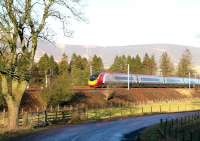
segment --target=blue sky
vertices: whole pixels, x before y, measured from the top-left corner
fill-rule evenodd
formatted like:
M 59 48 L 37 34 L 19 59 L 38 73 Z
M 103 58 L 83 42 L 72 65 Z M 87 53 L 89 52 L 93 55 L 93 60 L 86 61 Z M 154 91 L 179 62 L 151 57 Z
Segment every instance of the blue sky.
M 57 44 L 81 44 L 87 46 L 104 45 L 102 46 L 121 45 L 161 43 L 181 44 L 183 45 L 200 46 L 200 0 L 82 0 L 84 7 L 84 11 L 89 23 L 74 22 L 71 28 L 75 31 L 73 38 L 66 38 L 57 30 L 58 33 L 56 37 Z

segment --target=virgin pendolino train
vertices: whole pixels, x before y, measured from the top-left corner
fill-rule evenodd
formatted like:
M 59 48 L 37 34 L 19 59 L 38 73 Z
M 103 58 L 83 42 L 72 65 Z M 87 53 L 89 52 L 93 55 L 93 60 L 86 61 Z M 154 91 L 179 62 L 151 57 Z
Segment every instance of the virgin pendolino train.
M 190 87 L 200 86 L 200 79 L 184 77 L 168 77 L 152 75 L 131 74 L 130 74 L 128 79 L 128 74 L 122 73 L 112 73 L 102 72 L 100 73 L 99 73 L 91 75 L 88 81 L 88 86 L 97 88 L 104 87 L 127 87 L 128 81 L 129 81 L 130 88 L 131 87 L 188 87 L 190 84 Z

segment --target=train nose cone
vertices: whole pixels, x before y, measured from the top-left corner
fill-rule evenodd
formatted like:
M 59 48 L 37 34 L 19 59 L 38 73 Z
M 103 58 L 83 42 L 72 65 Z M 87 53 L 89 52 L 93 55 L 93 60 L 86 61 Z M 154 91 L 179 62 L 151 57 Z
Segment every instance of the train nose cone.
M 88 83 L 89 86 L 92 87 L 96 86 L 97 82 L 96 80 L 92 81 L 89 80 Z

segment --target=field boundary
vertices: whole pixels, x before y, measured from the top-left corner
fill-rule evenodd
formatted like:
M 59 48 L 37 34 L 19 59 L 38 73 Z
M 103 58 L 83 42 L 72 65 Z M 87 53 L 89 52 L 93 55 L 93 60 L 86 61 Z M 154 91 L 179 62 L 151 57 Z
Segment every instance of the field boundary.
M 76 123 L 94 121 L 106 120 L 110 120 L 118 118 L 134 116 L 138 116 L 169 113 L 182 112 L 196 111 L 200 110 L 200 99 L 192 99 L 194 100 L 184 101 L 159 102 L 153 103 L 153 102 L 146 104 L 137 104 L 139 105 L 129 103 L 125 104 L 113 104 L 111 103 L 107 105 L 93 105 L 92 107 L 88 107 L 84 105 L 70 106 L 60 107 L 59 105 L 56 107 L 51 107 L 47 109 L 38 110 L 35 112 L 21 111 L 19 115 L 19 126 L 22 127 L 31 127 L 29 128 L 36 127 L 42 127 L 53 124 L 64 123 Z M 8 116 L 6 111 L 4 110 L 5 111 L 0 113 L 0 127 L 6 129 L 8 121 Z

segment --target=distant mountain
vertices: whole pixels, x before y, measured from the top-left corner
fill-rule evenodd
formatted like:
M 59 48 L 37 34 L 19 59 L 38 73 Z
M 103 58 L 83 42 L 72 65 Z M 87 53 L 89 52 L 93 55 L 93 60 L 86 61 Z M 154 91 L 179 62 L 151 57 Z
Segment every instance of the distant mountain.
M 111 46 L 107 47 L 103 46 L 95 46 L 87 48 L 86 46 L 80 45 L 66 45 L 62 46 L 56 45 L 58 46 L 49 43 L 45 41 L 41 41 L 39 44 L 38 49 L 36 53 L 36 61 L 38 60 L 40 56 L 46 52 L 47 53 L 54 56 L 56 60 L 60 60 L 61 57 L 64 52 L 69 56 L 69 59 L 73 53 L 79 54 L 80 55 L 86 57 L 89 55 L 91 57 L 95 54 L 102 57 L 105 66 L 107 67 L 111 65 L 116 55 L 124 55 L 122 54 L 134 56 L 138 54 L 143 57 L 146 52 L 149 54 L 154 54 L 156 58 L 157 61 L 159 61 L 160 56 L 165 50 L 171 57 L 171 58 L 175 64 L 177 64 L 183 52 L 186 48 L 190 50 L 192 55 L 193 63 L 196 66 L 200 66 L 200 48 L 189 46 L 180 45 L 168 44 L 152 44 L 138 45 L 118 46 Z

